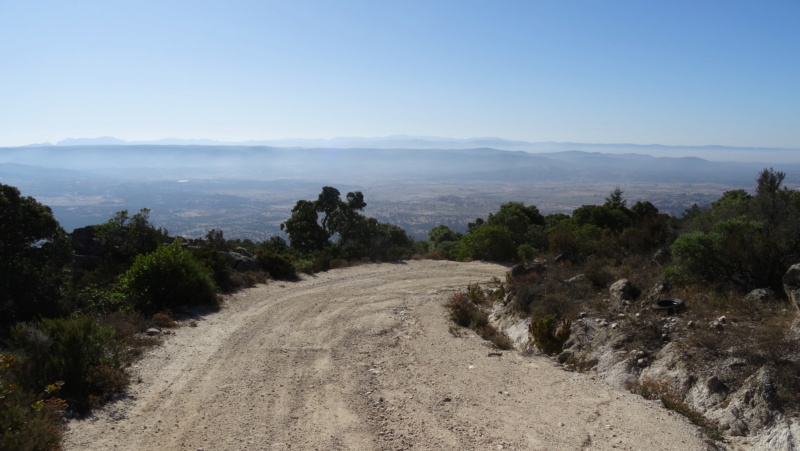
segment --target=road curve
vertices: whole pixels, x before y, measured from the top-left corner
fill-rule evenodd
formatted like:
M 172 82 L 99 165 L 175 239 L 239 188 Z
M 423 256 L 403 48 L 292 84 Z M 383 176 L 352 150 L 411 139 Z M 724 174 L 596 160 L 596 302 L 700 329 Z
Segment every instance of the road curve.
M 490 357 L 488 344 L 471 333 L 457 339 L 447 331 L 450 325 L 442 304 L 450 294 L 472 282 L 487 282 L 495 276 L 503 280 L 506 267 L 481 262 L 409 261 L 405 263 L 369 265 L 334 270 L 292 282 L 272 282 L 229 296 L 222 311 L 198 319 L 196 327 L 181 327 L 133 367 L 134 381 L 128 396 L 85 419 L 69 421 L 65 442 L 67 450 L 353 450 L 476 450 L 499 449 L 538 450 L 616 449 L 647 450 L 703 450 L 709 446 L 693 425 L 654 404 L 596 381 L 589 375 L 564 372 L 542 357 L 525 357 L 513 351 Z

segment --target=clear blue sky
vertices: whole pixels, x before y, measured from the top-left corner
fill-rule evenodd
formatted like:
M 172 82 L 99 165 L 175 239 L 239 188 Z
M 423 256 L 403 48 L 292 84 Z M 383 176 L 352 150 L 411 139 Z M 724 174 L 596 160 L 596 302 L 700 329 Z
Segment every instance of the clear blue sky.
M 172 137 L 235 140 L 348 136 L 427 135 L 461 138 L 493 136 L 519 140 L 686 145 L 718 145 L 800 148 L 800 0 L 654 1 L 436 1 L 294 1 L 0 0 L 0 145 L 19 145 L 77 137 L 111 136 L 132 141 Z

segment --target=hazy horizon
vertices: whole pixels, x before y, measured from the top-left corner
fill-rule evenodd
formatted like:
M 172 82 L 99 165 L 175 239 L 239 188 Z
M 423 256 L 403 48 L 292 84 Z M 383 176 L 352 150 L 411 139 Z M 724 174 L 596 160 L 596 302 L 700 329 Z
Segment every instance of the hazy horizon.
M 143 141 L 130 141 L 110 136 L 102 136 L 95 138 L 66 138 L 53 143 L 43 142 L 3 148 L 94 146 L 227 146 L 231 147 L 258 146 L 289 148 L 383 149 L 472 149 L 481 148 L 523 151 L 530 153 L 553 153 L 569 151 L 579 151 L 612 154 L 628 153 L 671 158 L 694 157 L 711 161 L 774 164 L 787 164 L 800 163 L 800 148 L 741 147 L 716 145 L 695 146 L 691 145 L 673 146 L 658 144 L 614 143 L 534 142 L 512 140 L 496 137 L 481 137 L 460 139 L 437 136 L 414 136 L 397 134 L 381 137 L 290 138 L 269 140 L 221 141 L 204 138 L 189 139 L 181 138 L 167 138 Z

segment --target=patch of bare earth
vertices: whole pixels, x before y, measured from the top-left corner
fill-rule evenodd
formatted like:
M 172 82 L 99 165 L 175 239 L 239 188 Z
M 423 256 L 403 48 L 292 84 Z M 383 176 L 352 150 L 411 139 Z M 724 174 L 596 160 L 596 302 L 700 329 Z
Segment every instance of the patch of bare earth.
M 288 283 L 274 282 L 230 296 L 221 312 L 203 317 L 196 327 L 184 327 L 137 363 L 130 395 L 85 419 L 71 421 L 66 437 L 67 450 L 197 450 L 346 449 L 369 450 L 424 449 L 466 450 L 473 449 L 563 450 L 588 449 L 694 450 L 708 447 L 699 432 L 684 419 L 634 395 L 617 390 L 586 375 L 564 372 L 543 357 L 525 357 L 514 351 L 491 357 L 487 343 L 471 333 L 461 338 L 452 337 L 443 303 L 454 290 L 505 275 L 505 266 L 476 262 L 411 261 L 403 263 L 360 266 L 335 270 Z

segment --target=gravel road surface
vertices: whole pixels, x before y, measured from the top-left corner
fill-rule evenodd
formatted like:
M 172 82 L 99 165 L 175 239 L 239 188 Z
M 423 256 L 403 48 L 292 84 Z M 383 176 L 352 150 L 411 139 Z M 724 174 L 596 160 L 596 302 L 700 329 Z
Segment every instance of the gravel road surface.
M 459 338 L 452 336 L 444 304 L 449 295 L 471 283 L 504 278 L 506 267 L 481 262 L 409 261 L 405 263 L 369 265 L 334 270 L 292 282 L 272 282 L 230 296 L 221 311 L 197 319 L 197 327 L 181 327 L 135 364 L 129 395 L 87 418 L 69 422 L 65 448 L 72 450 L 351 450 L 577 450 L 581 449 L 702 450 L 709 447 L 698 430 L 681 417 L 639 397 L 612 388 L 588 375 L 562 371 L 545 357 L 526 357 L 514 351 L 495 356 L 487 343 L 470 332 Z

